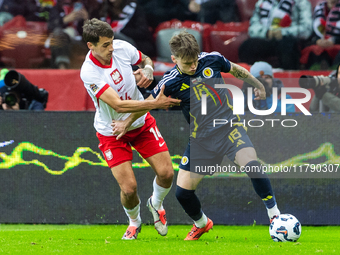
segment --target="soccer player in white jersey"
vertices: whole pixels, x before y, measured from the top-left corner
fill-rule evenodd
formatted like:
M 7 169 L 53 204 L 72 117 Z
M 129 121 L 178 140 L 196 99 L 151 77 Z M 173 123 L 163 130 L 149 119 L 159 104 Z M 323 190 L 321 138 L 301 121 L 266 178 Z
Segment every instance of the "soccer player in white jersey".
M 113 40 L 113 32 L 109 24 L 96 19 L 86 20 L 83 29 L 83 38 L 90 50 L 82 66 L 80 75 L 86 89 L 93 100 L 96 110 L 94 124 L 99 142 L 99 148 L 103 153 L 105 159 L 121 189 L 120 196 L 123 207 L 129 219 L 129 225 L 122 239 L 136 239 L 141 229 L 140 200 L 137 191 L 137 183 L 132 168 L 132 146 L 145 158 L 155 171 L 156 176 L 153 182 L 153 195 L 147 200 L 147 205 L 154 217 L 155 227 L 159 234 L 167 235 L 167 225 L 165 211 L 162 204 L 163 200 L 170 190 L 173 179 L 173 172 L 172 163 L 167 146 L 158 129 L 155 120 L 147 111 L 156 108 L 166 108 L 179 104 L 180 100 L 172 99 L 163 95 L 151 100 L 144 100 L 136 85 L 135 77 L 131 65 L 137 65 L 142 68 L 135 73 L 141 77 L 138 85 L 144 86 L 151 83 L 153 79 L 153 64 L 150 58 L 139 51 L 129 43 L 119 40 Z M 118 141 L 116 133 L 112 131 L 111 120 L 126 120 L 130 114 L 137 116 L 123 137 Z

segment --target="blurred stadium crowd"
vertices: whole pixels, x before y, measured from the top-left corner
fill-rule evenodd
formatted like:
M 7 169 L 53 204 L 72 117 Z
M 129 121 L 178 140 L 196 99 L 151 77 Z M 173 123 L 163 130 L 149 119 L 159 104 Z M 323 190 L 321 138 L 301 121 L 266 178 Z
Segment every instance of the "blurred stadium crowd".
M 340 5 L 337 0 L 273 0 L 132 0 L 0 0 L 0 68 L 40 68 L 79 69 L 88 50 L 81 37 L 84 19 L 95 17 L 108 22 L 115 32 L 115 38 L 126 40 L 161 64 L 155 64 L 156 71 L 166 71 L 166 62 L 171 62 L 168 42 L 172 35 L 184 27 L 197 38 L 203 52 L 218 51 L 231 61 L 238 63 L 242 62 L 251 65 L 256 61 L 266 61 L 276 68 L 287 70 L 322 70 L 333 69 L 340 62 L 338 54 L 340 47 L 340 29 L 337 28 L 340 21 L 339 9 Z

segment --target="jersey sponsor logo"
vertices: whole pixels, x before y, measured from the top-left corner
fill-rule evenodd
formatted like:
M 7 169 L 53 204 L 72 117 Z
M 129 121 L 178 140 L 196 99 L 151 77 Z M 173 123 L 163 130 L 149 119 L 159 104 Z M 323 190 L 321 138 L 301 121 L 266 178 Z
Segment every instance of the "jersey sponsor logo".
M 181 160 L 181 164 L 183 165 L 187 165 L 189 161 L 189 160 L 187 156 L 183 156 Z
M 91 84 L 90 87 L 91 89 L 94 93 L 99 89 L 97 85 L 95 84 Z
M 203 72 L 202 71 L 204 77 L 207 78 L 211 78 L 213 75 L 213 70 L 209 67 L 208 67 L 204 69 Z
M 180 90 L 181 91 L 185 90 L 189 88 L 189 85 L 188 85 L 184 83 L 183 82 Z
M 105 151 L 105 155 L 107 160 L 112 160 L 113 159 L 113 155 L 110 149 L 109 149 Z
M 123 80 L 123 78 L 119 71 L 117 70 L 119 69 L 116 69 L 110 74 L 112 79 L 113 79 L 113 82 L 117 85 L 119 83 Z

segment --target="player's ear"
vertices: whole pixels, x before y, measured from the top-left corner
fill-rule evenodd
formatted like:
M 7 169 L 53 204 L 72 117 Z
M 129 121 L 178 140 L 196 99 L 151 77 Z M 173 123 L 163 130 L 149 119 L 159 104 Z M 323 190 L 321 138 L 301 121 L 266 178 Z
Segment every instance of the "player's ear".
M 94 46 L 95 45 L 90 42 L 87 42 L 87 47 L 91 50 L 92 50 Z
M 173 62 L 173 63 L 177 64 L 177 61 L 174 55 L 171 55 L 171 59 Z

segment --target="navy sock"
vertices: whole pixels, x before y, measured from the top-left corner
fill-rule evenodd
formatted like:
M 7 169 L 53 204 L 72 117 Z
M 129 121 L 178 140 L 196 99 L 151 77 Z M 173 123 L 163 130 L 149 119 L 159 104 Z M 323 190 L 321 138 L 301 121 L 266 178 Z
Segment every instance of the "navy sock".
M 201 205 L 199 200 L 195 193 L 195 190 L 187 190 L 177 186 L 176 191 L 176 197 L 179 202 L 186 213 L 195 221 L 199 220 L 202 216 L 203 214 L 201 209 Z
M 254 160 L 255 161 L 250 161 L 246 166 L 248 176 L 250 177 L 254 188 L 256 192 L 260 197 L 264 203 L 267 208 L 269 209 L 275 206 L 276 202 L 273 190 L 272 189 L 270 181 L 266 173 L 262 172 L 262 168 L 260 163 L 259 162 Z

